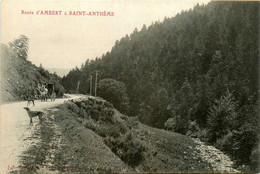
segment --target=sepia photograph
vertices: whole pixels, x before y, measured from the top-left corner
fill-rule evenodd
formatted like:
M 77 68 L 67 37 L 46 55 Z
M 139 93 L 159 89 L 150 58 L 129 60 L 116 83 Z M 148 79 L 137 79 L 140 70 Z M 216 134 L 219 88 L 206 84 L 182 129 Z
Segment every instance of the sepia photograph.
M 41 174 L 74 173 L 80 174 L 91 173 L 260 173 L 260 164 L 259 79 L 259 13 L 260 1 L 185 0 L 56 0 L 1 0 L 0 109 L 0 174 L 18 174 L 37 173 Z

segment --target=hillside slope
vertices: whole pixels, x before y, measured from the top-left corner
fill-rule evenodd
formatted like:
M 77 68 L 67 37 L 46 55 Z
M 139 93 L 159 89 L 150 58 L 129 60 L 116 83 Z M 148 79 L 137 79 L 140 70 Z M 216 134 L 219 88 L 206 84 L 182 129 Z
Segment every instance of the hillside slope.
M 149 26 L 144 26 L 140 31 L 136 29 L 131 34 L 119 39 L 110 51 L 95 60 L 87 60 L 80 69 L 76 67 L 61 81 L 68 92 L 76 89 L 78 81 L 81 81 L 79 88 L 79 93 L 88 93 L 90 84 L 90 76 L 95 77 L 95 72 L 98 72 L 98 81 L 109 78 L 114 79 L 125 84 L 129 103 L 129 115 L 138 116 L 141 122 L 150 126 L 164 129 L 167 121 L 173 120 L 170 129 L 183 134 L 189 134 L 191 128 L 196 125 L 195 136 L 228 153 L 236 162 L 238 166 L 245 167 L 245 171 L 252 171 L 259 172 L 259 161 L 260 157 L 259 142 L 260 133 L 259 124 L 259 11 L 259 2 L 239 1 L 213 1 L 205 5 L 197 5 L 193 9 L 182 12 L 171 18 L 166 18 L 160 22 L 156 21 Z M 100 96 L 98 90 L 96 95 Z
M 202 143 L 189 137 L 169 131 L 153 128 L 142 124 L 134 118 L 123 115 L 113 108 L 110 104 L 103 100 L 92 98 L 87 99 L 73 100 L 65 104 L 49 110 L 42 125 L 38 125 L 39 129 L 33 134 L 41 140 L 36 146 L 32 146 L 28 151 L 24 152 L 22 162 L 25 167 L 25 173 L 30 171 L 45 172 L 55 171 L 64 172 L 77 172 L 79 173 L 94 172 L 172 172 L 239 172 L 232 167 L 232 161 L 225 155 L 221 152 L 209 146 L 202 145 Z M 50 166 L 47 169 L 41 166 Z M 32 168 L 26 168 L 28 166 L 35 166 Z M 208 156 L 215 157 L 210 159 Z M 200 153 L 204 151 L 208 153 Z
M 0 92 L 1 98 L 1 102 L 5 102 L 19 100 L 26 99 L 28 94 L 37 87 L 37 83 L 54 83 L 55 87 L 55 91 L 58 96 L 62 96 L 65 91 L 60 83 L 61 78 L 56 75 L 52 74 L 45 70 L 41 66 L 40 68 L 32 64 L 31 62 L 17 56 L 5 45 L 1 43 L 1 94 Z

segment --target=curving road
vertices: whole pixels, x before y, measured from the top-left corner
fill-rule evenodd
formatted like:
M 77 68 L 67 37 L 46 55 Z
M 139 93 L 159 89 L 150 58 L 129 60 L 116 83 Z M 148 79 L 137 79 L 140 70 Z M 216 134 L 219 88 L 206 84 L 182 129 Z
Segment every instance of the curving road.
M 38 117 L 33 119 L 33 126 L 29 125 L 29 117 L 26 111 L 22 108 L 27 105 L 27 101 L 20 102 L 16 102 L 7 104 L 0 105 L 0 174 L 5 174 L 9 172 L 11 168 L 17 168 L 20 164 L 19 160 L 21 156 L 23 151 L 27 150 L 30 146 L 37 143 L 37 139 L 29 137 L 34 137 L 33 130 L 38 128 L 37 123 L 38 125 Z M 30 109 L 33 110 L 42 111 L 49 108 L 56 106 L 63 103 L 67 100 L 81 98 L 83 95 L 66 95 L 70 97 L 68 98 L 60 99 L 56 99 L 55 102 L 47 101 L 49 102 L 42 102 L 38 100 L 35 101 L 35 105 L 34 108 L 31 104 Z

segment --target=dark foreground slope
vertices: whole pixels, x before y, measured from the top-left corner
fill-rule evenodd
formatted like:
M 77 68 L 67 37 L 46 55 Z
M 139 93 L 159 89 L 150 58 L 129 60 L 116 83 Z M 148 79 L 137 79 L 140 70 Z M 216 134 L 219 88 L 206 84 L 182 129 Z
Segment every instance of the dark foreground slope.
M 5 44 L 1 44 L 1 86 L 0 101 L 5 102 L 26 99 L 28 94 L 32 92 L 33 88 L 35 89 L 38 83 L 54 83 L 55 87 L 55 91 L 59 97 L 60 96 L 63 95 L 64 91 L 65 91 L 61 84 L 60 85 L 61 78 L 54 74 L 51 74 L 47 71 L 40 67 L 35 66 L 31 62 L 24 59 L 15 55 Z
M 136 118 L 130 118 L 120 113 L 114 109 L 112 105 L 104 100 L 90 98 L 83 100 L 72 101 L 48 111 L 45 117 L 42 125 L 38 125 L 38 130 L 35 130 L 35 136 L 41 139 L 41 142 L 27 150 L 22 156 L 22 163 L 25 167 L 18 170 L 12 170 L 13 173 L 22 172 L 20 173 L 36 172 L 79 172 L 81 173 L 98 172 L 160 172 L 233 172 L 237 171 L 231 167 L 232 163 L 227 156 L 212 147 L 204 145 L 200 142 L 183 135 L 168 131 L 149 127 L 140 123 Z M 34 166 L 30 168 L 27 166 Z

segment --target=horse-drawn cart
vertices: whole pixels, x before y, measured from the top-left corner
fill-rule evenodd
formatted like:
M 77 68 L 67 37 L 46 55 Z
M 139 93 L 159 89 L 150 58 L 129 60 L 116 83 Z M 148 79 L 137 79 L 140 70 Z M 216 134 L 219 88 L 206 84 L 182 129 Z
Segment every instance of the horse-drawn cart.
M 49 97 L 50 99 L 51 97 L 51 101 L 55 101 L 56 96 L 55 91 L 54 84 L 52 83 L 48 83 L 44 84 L 38 84 L 38 90 L 37 88 L 38 92 L 39 90 L 40 96 L 41 101 L 47 101 Z

